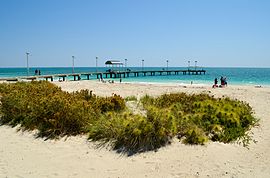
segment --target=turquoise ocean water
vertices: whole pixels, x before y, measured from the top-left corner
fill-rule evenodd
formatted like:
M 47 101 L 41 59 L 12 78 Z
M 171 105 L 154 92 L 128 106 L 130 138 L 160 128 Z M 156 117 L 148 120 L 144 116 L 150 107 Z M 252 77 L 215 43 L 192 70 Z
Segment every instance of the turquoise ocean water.
M 173 75 L 168 75 L 158 76 L 160 75 L 152 76 L 145 76 L 124 78 L 122 82 L 140 82 L 163 83 L 182 83 L 187 84 L 191 83 L 191 81 L 195 84 L 203 84 L 212 85 L 215 78 L 219 79 L 222 75 L 227 78 L 228 84 L 239 85 L 265 85 L 270 86 L 270 68 L 203 68 L 207 71 L 205 75 L 183 75 L 181 74 L 177 75 L 171 74 Z M 0 68 L 0 78 L 11 77 L 26 76 L 27 72 L 26 68 Z M 41 75 L 57 74 L 68 73 L 72 73 L 72 68 L 64 67 L 60 67 L 58 68 L 30 68 L 30 75 L 34 75 L 35 69 L 41 70 Z M 92 72 L 96 71 L 96 67 L 79 67 L 75 68 L 75 73 L 88 72 Z M 145 67 L 144 70 L 162 70 L 162 67 Z M 168 69 L 188 69 L 185 67 L 171 67 Z M 129 69 L 134 70 L 141 70 L 141 67 L 129 67 Z M 109 68 L 103 68 L 99 67 L 97 71 L 104 71 Z M 92 80 L 97 80 L 93 76 Z

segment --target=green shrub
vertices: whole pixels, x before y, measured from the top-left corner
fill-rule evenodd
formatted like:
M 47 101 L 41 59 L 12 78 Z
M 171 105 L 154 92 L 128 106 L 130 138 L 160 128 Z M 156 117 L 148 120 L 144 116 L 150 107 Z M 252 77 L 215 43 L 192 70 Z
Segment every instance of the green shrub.
M 227 98 L 221 98 L 217 99 L 206 94 L 190 95 L 183 93 L 175 93 L 173 94 L 165 94 L 156 98 L 148 96 L 142 98 L 141 102 L 149 114 L 150 109 L 154 107 L 162 111 L 166 110 L 165 112 L 173 116 L 177 126 L 177 134 L 179 138 L 186 138 L 185 143 L 204 144 L 209 139 L 226 143 L 233 141 L 237 141 L 242 138 L 243 142 L 247 142 L 250 138 L 248 135 L 248 131 L 259 121 L 252 116 L 252 108 L 247 103 Z
M 89 128 L 89 139 L 95 141 L 100 141 L 101 143 L 105 143 L 109 142 L 111 146 L 115 149 L 119 149 L 123 151 L 130 152 L 134 152 L 150 150 L 156 149 L 167 144 L 175 133 L 174 133 L 176 126 L 171 117 L 167 115 L 163 112 L 158 113 L 153 111 L 148 117 L 144 117 L 140 115 L 136 115 L 129 113 L 110 113 L 106 114 L 103 118 L 97 121 L 94 125 Z
M 23 83 L 9 84 L 6 89 L 1 98 L 1 111 L 2 115 L 1 122 L 14 126 L 21 123 L 22 128 L 30 130 L 39 129 L 39 136 L 50 136 L 70 134 L 77 134 L 85 131 L 84 127 L 90 118 L 94 116 L 94 111 L 89 107 L 85 101 L 79 100 L 71 94 L 64 92 L 58 87 L 48 82 L 33 82 L 29 83 Z
M 72 93 L 77 97 L 83 100 L 85 100 L 89 102 L 95 110 L 97 112 L 105 113 L 111 111 L 122 111 L 126 108 L 125 101 L 120 95 L 113 94 L 111 97 L 99 97 L 92 93 L 92 91 L 86 90 L 83 90 Z
M 252 110 L 249 105 L 239 101 L 233 100 L 227 98 L 223 98 L 225 99 L 209 100 L 201 101 L 194 104 L 193 111 L 195 113 L 200 113 L 200 117 L 196 120 L 196 124 L 202 127 L 213 141 L 219 141 L 227 143 L 228 142 L 235 141 L 239 138 L 245 136 L 247 131 L 258 122 L 252 115 Z
M 154 97 L 147 95 L 143 96 L 140 100 L 140 101 L 145 109 L 146 108 L 149 106 L 150 106 L 154 104 Z
M 60 135 L 73 135 L 86 132 L 87 125 L 91 120 L 95 120 L 97 116 L 95 111 L 87 101 L 78 99 L 75 95 L 61 91 L 60 88 L 48 82 L 33 82 L 29 83 L 18 83 L 13 85 L 11 90 L 3 95 L 1 99 L 1 111 L 2 115 L 1 122 L 15 126 L 21 123 L 21 127 L 28 130 L 39 129 L 39 136 L 54 137 Z

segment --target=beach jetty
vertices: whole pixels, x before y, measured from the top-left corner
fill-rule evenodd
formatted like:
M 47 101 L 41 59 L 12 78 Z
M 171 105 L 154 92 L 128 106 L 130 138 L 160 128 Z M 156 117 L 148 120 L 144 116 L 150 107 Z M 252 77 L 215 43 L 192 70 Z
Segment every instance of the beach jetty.
M 9 78 L 0 78 L 0 81 L 13 81 L 32 80 L 30 81 L 38 80 L 55 81 L 53 80 L 62 81 L 66 81 L 67 79 L 76 81 L 81 80 L 89 80 L 95 78 L 97 79 L 112 78 L 110 79 L 117 78 L 138 77 L 149 76 L 175 75 L 181 75 L 179 74 L 186 75 L 205 75 L 206 71 L 206 70 L 203 69 L 193 68 L 188 67 L 187 69 L 175 70 L 170 70 L 167 68 L 163 68 L 159 70 L 144 70 L 144 67 L 140 70 L 131 70 L 123 65 L 124 64 L 119 61 L 115 60 L 110 60 L 105 62 L 105 64 L 108 69 L 105 71 L 86 72 L 80 73 L 55 74 L 49 75 L 22 76 Z
M 57 80 L 66 81 L 68 77 L 69 79 L 71 76 L 74 81 L 85 79 L 83 80 L 90 80 L 91 75 L 92 76 L 96 76 L 94 78 L 100 79 L 107 78 L 120 78 L 135 77 L 152 76 L 173 75 L 180 75 L 178 74 L 187 75 L 201 75 L 206 73 L 206 70 L 202 69 L 196 70 L 190 69 L 186 69 L 188 70 L 146 70 L 148 71 L 140 70 L 133 71 L 129 70 L 113 70 L 102 72 L 77 73 L 61 74 L 46 75 L 30 76 L 26 76 L 7 78 L 0 78 L 0 81 L 11 81 L 32 80 L 30 81 L 38 80 L 42 80 L 52 81 Z

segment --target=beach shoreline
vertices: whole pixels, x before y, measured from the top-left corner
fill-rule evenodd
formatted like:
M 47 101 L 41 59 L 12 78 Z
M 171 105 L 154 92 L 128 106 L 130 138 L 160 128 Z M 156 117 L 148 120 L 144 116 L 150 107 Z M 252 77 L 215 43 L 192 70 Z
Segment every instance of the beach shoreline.
M 254 86 L 230 85 L 225 88 L 212 88 L 212 86 L 202 85 L 196 85 L 141 83 L 104 83 L 96 81 L 70 81 L 66 82 L 52 82 L 66 91 L 71 92 L 83 89 L 87 89 L 92 90 L 94 94 L 101 96 L 110 96 L 114 93 L 124 97 L 131 96 L 135 96 L 139 98 L 146 94 L 156 96 L 166 93 L 174 93 L 178 92 L 193 93 L 198 93 L 205 92 L 216 97 L 221 97 L 225 96 L 247 102 L 251 105 L 254 110 L 256 117 L 260 119 L 259 126 L 252 129 L 254 142 L 250 143 L 249 149 L 235 143 L 229 144 L 210 142 L 205 146 L 191 146 L 182 144 L 174 140 L 172 144 L 159 149 L 157 152 L 153 151 L 137 154 L 130 157 L 118 154 L 114 151 L 104 148 L 97 149 L 93 143 L 87 141 L 87 136 L 66 137 L 59 140 L 49 140 L 45 141 L 39 138 L 35 138 L 33 133 L 16 131 L 16 128 L 11 128 L 7 126 L 0 126 L 0 177 L 267 177 L 270 173 L 270 118 L 269 114 L 270 94 L 270 87 L 257 88 Z

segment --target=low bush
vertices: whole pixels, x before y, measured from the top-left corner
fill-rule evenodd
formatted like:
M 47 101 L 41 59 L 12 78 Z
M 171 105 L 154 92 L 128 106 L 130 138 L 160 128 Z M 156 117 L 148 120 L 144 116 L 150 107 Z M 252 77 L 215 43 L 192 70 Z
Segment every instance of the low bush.
M 172 94 L 165 94 L 156 98 L 148 96 L 143 97 L 141 101 L 145 109 L 150 113 L 150 108 L 154 107 L 158 109 L 164 110 L 174 118 L 177 126 L 177 134 L 179 138 L 182 138 L 184 143 L 195 144 L 205 144 L 209 139 L 213 141 L 218 141 L 226 143 L 234 141 L 238 141 L 242 139 L 243 144 L 246 145 L 250 138 L 247 131 L 249 131 L 258 121 L 253 115 L 252 108 L 246 103 L 240 101 L 227 98 L 215 98 L 206 94 L 190 95 L 183 93 L 176 93 Z
M 110 97 L 101 97 L 97 96 L 90 91 L 88 90 L 82 90 L 74 93 L 73 93 L 74 95 L 82 100 L 86 100 L 87 102 L 91 104 L 91 105 L 95 110 L 97 112 L 105 113 L 111 111 L 115 111 L 117 112 L 125 110 L 126 106 L 125 104 L 125 100 L 119 95 L 114 94 Z
M 156 149 L 167 144 L 175 133 L 173 133 L 175 126 L 173 119 L 168 116 L 163 112 L 152 111 L 147 117 L 130 113 L 108 113 L 89 128 L 89 139 L 95 141 L 101 141 L 102 144 L 109 142 L 111 146 L 115 149 L 121 150 L 125 152 L 134 152 L 150 150 Z
M 60 88 L 48 82 L 32 82 L 30 83 L 21 83 L 11 84 L 1 98 L 1 111 L 2 115 L 1 122 L 15 126 L 19 124 L 25 129 L 29 130 L 38 129 L 39 131 L 39 136 L 54 137 L 60 135 L 73 135 L 86 132 L 86 124 L 97 117 L 96 113 L 91 106 L 86 101 L 78 99 L 75 95 L 61 91 Z
M 86 133 L 89 124 L 98 119 L 102 113 L 112 110 L 117 111 L 124 109 L 125 107 L 124 99 L 119 96 L 115 95 L 111 97 L 101 98 L 103 97 L 97 97 L 87 90 L 83 90 L 79 92 L 73 93 L 64 92 L 58 87 L 48 82 L 32 82 L 30 83 L 24 83 L 6 84 L 4 85 L 5 89 L 1 98 L 1 111 L 2 115 L 1 122 L 4 124 L 8 124 L 14 126 L 20 124 L 23 129 L 29 130 L 38 129 L 39 133 L 38 135 L 44 137 L 53 137 L 61 135 L 74 135 L 82 133 Z

